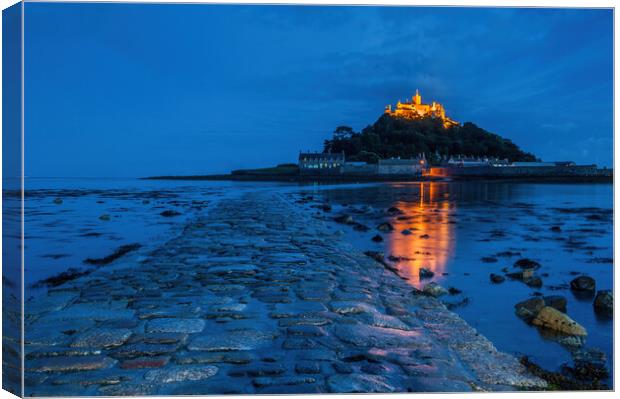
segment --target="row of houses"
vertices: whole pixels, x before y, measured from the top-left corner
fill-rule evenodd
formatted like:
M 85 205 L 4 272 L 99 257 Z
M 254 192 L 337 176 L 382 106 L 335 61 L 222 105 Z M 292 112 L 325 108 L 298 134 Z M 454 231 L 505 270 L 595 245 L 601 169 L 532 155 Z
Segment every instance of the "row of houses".
M 373 164 L 362 162 L 346 162 L 345 156 L 344 152 L 340 153 L 315 153 L 308 152 L 299 154 L 299 169 L 301 174 L 310 175 L 320 175 L 324 174 L 363 175 L 419 175 L 428 169 L 428 163 L 423 153 L 417 157 L 409 159 L 392 158 L 390 159 L 380 159 L 377 164 Z
M 510 162 L 506 159 L 487 157 L 452 156 L 441 160 L 439 165 L 431 167 L 424 154 L 420 154 L 416 157 L 406 159 L 398 158 L 381 159 L 375 164 L 360 162 L 347 162 L 344 153 L 328 153 L 307 152 L 299 154 L 299 170 L 302 175 L 337 175 L 360 176 L 387 175 L 412 176 L 426 174 L 438 176 L 452 176 L 464 174 L 471 175 L 477 174 L 502 173 L 544 173 L 548 171 L 559 170 L 564 172 L 571 168 L 581 170 L 585 168 L 596 169 L 596 165 L 577 166 L 574 162 L 569 161 L 555 162 Z

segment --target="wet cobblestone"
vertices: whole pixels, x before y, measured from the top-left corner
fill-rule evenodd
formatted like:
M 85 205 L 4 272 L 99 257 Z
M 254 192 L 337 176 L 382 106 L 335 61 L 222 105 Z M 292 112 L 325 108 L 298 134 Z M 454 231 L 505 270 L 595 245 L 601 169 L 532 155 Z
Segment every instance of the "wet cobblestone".
M 532 376 L 511 356 L 497 351 L 494 346 L 436 299 L 412 294 L 411 289 L 403 280 L 368 257 L 356 251 L 309 214 L 283 197 L 267 192 L 253 192 L 219 202 L 204 215 L 187 224 L 182 233 L 142 259 L 136 257 L 101 268 L 96 272 L 59 287 L 25 305 L 29 312 L 26 327 L 26 365 L 26 395 L 125 395 L 174 394 L 451 391 L 535 388 L 543 387 L 546 383 Z

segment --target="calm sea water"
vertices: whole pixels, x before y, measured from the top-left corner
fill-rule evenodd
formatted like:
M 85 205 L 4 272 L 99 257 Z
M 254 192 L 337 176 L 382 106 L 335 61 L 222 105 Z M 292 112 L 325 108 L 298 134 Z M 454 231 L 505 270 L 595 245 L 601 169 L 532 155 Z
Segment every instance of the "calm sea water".
M 536 291 L 545 295 L 564 295 L 568 301 L 568 315 L 588 329 L 587 345 L 604 351 L 612 368 L 613 322 L 599 317 L 593 312 L 592 300 L 579 300 L 565 287 L 577 271 L 596 278 L 597 289 L 611 289 L 613 280 L 613 222 L 611 212 L 613 205 L 613 186 L 604 184 L 530 184 L 469 182 L 465 183 L 414 183 L 347 185 L 295 185 L 275 183 L 150 181 L 134 180 L 32 179 L 27 181 L 26 202 L 26 259 L 25 264 L 26 298 L 42 292 L 32 287 L 36 282 L 71 268 L 85 268 L 84 259 L 107 256 L 122 244 L 139 243 L 143 254 L 179 233 L 186 220 L 208 211 L 213 202 L 249 190 L 276 190 L 294 200 L 303 195 L 312 195 L 316 201 L 304 205 L 360 249 L 380 251 L 401 258 L 395 264 L 410 284 L 417 287 L 429 281 L 436 281 L 446 287 L 457 287 L 463 293 L 445 298 L 456 305 L 455 311 L 505 352 L 530 355 L 543 366 L 555 369 L 571 359 L 568 351 L 516 317 L 513 304 L 531 297 Z M 518 252 L 543 264 L 538 274 L 547 273 L 542 289 L 533 289 L 520 282 L 508 280 L 502 284 L 491 284 L 489 273 L 503 274 L 501 270 L 512 265 L 519 257 L 495 257 L 498 262 L 488 263 L 481 260 L 506 251 Z M 356 220 L 369 226 L 371 230 L 363 233 L 331 221 L 331 217 L 341 213 L 351 214 Z M 394 232 L 385 234 L 383 243 L 375 243 L 369 239 L 377 233 L 376 224 L 387 220 L 395 226 Z M 429 268 L 436 273 L 432 280 L 418 281 L 419 267 Z M 333 210 L 327 214 L 311 206 L 323 202 L 331 202 Z M 9 248 L 19 248 L 18 237 L 4 236 Z M 399 217 L 386 214 L 388 207 L 397 207 L 404 212 Z M 17 203 L 15 198 L 5 197 L 5 212 Z M 180 212 L 176 217 L 164 217 L 159 214 L 167 209 Z M 552 231 L 551 226 L 560 226 L 561 232 Z M 101 220 L 101 215 L 109 215 L 109 220 Z M 413 233 L 408 235 L 400 233 L 406 229 Z
M 376 250 L 402 259 L 394 263 L 411 285 L 420 288 L 428 282 L 435 281 L 447 288 L 452 287 L 462 290 L 462 294 L 443 298 L 456 306 L 452 309 L 492 341 L 500 350 L 518 355 L 528 355 L 545 367 L 556 370 L 563 363 L 571 363 L 570 353 L 559 344 L 541 335 L 538 329 L 527 324 L 515 316 L 514 305 L 537 294 L 565 296 L 568 302 L 567 314 L 588 329 L 587 347 L 595 347 L 605 352 L 611 370 L 613 358 L 613 320 L 597 316 L 593 310 L 592 299 L 579 299 L 567 288 L 576 273 L 589 275 L 596 280 L 597 289 L 613 289 L 613 186 L 609 184 L 536 184 L 467 182 L 427 183 L 385 184 L 361 187 L 326 188 L 319 186 L 305 192 L 332 204 L 334 213 L 350 214 L 358 221 L 372 228 L 369 232 L 361 233 L 347 226 L 334 224 L 332 228 L 342 230 L 346 238 L 362 250 Z M 545 275 L 543 288 L 531 288 L 521 282 L 508 280 L 501 284 L 490 283 L 490 273 L 503 275 L 502 269 L 516 270 L 512 264 L 522 256 L 538 261 L 542 266 L 536 274 Z M 377 234 L 376 226 L 383 221 L 391 222 L 395 228 L 392 233 L 382 234 L 384 241 L 376 244 L 370 238 Z M 431 269 L 436 275 L 431 279 L 419 281 L 420 267 Z M 391 216 L 385 211 L 390 207 L 396 207 L 403 211 L 403 215 Z M 519 256 L 506 257 L 496 255 L 505 251 L 518 252 Z M 488 263 L 487 257 L 496 258 L 496 262 Z M 551 230 L 555 225 L 561 228 L 560 232 Z M 401 234 L 406 228 L 413 234 Z
M 201 182 L 157 181 L 130 179 L 32 179 L 26 181 L 25 208 L 25 274 L 26 296 L 38 294 L 39 290 L 32 288 L 37 282 L 71 268 L 85 268 L 84 260 L 88 258 L 104 258 L 122 245 L 137 243 L 142 245 L 140 252 L 145 253 L 178 234 L 187 220 L 208 211 L 213 201 L 232 195 L 237 195 L 246 190 L 265 189 L 279 184 L 250 184 L 227 182 Z M 166 211 L 178 212 L 175 216 L 167 217 L 160 215 Z M 16 198 L 9 198 L 9 205 L 16 202 Z

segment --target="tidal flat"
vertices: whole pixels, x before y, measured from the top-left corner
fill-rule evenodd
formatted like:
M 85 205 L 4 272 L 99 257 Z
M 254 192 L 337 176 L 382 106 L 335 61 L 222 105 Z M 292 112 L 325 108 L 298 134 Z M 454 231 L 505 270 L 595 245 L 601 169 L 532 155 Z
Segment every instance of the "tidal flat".
M 445 305 L 465 319 L 502 350 L 519 357 L 526 356 L 549 370 L 567 372 L 580 362 L 585 352 L 611 373 L 613 369 L 613 322 L 608 309 L 594 307 L 602 297 L 613 298 L 613 186 L 606 184 L 560 184 L 481 182 L 425 182 L 341 187 L 325 189 L 317 186 L 298 197 L 299 204 L 315 211 L 315 216 L 331 222 L 333 228 L 358 249 L 377 256 L 411 285 L 420 289 L 430 283 L 438 283 L 450 292 L 440 298 Z M 518 317 L 517 305 L 541 299 L 555 306 L 587 330 L 587 337 L 580 339 L 577 346 L 567 345 L 571 340 L 548 329 L 534 327 L 530 320 Z M 575 289 L 573 281 L 592 280 L 594 285 L 586 290 Z M 533 274 L 528 279 L 522 276 L 527 272 Z M 325 204 L 329 204 L 329 212 L 325 212 Z M 601 381 L 611 383 L 605 376 Z
M 451 391 L 547 389 L 555 388 L 518 360 L 523 355 L 551 371 L 574 373 L 580 361 L 612 372 L 613 321 L 593 308 L 593 296 L 581 295 L 570 289 L 570 281 L 583 274 L 594 278 L 597 290 L 612 289 L 612 185 L 549 185 L 470 182 L 378 184 L 329 186 L 228 182 L 122 182 L 106 182 L 41 183 L 27 194 L 26 287 L 26 394 L 30 396 L 83 395 Z M 588 331 L 576 344 L 517 316 L 514 305 L 530 298 L 563 297 L 566 314 Z M 535 273 L 541 284 L 507 277 L 521 270 L 517 264 L 522 258 L 538 263 Z M 604 375 L 597 376 L 601 388 L 610 383 Z M 490 280 L 491 273 L 504 278 L 500 283 Z M 57 278 L 72 269 L 71 278 Z

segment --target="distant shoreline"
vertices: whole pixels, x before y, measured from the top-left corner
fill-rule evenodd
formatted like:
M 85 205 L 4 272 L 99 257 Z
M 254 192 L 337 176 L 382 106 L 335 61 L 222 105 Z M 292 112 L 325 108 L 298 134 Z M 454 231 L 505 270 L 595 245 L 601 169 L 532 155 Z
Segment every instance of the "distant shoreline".
M 599 176 L 485 176 L 457 176 L 449 177 L 393 175 L 383 176 L 323 175 L 309 175 L 243 174 L 216 174 L 212 175 L 159 176 L 141 177 L 142 180 L 173 180 L 196 181 L 256 181 L 295 182 L 299 183 L 316 182 L 346 183 L 367 182 L 421 182 L 442 181 L 446 182 L 453 181 L 482 181 L 505 182 L 528 182 L 551 183 L 604 183 L 613 184 L 613 175 Z
M 270 181 L 293 182 L 313 182 L 317 181 L 336 182 L 375 182 L 406 181 L 422 182 L 427 181 L 443 181 L 448 180 L 444 177 L 436 178 L 438 177 L 408 176 L 357 176 L 335 175 L 304 175 L 250 174 L 220 174 L 216 175 L 200 175 L 178 176 L 158 176 L 146 177 L 140 178 L 146 180 L 201 180 L 224 181 Z

